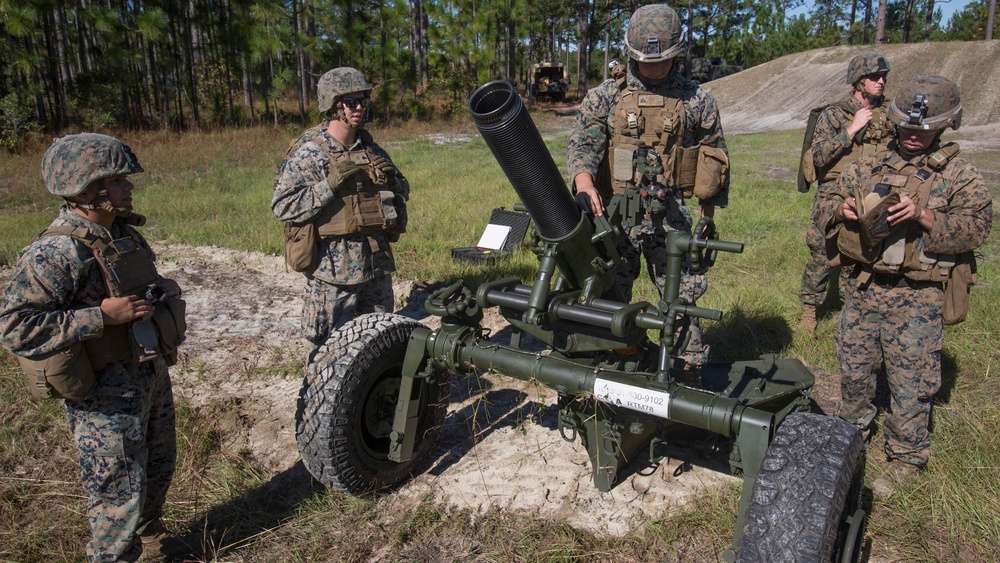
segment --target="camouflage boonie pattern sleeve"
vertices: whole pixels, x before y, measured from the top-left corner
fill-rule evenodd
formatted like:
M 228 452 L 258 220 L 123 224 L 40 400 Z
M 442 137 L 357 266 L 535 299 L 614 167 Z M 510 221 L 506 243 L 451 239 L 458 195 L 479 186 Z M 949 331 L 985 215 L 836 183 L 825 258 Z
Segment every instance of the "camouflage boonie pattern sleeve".
M 274 188 L 271 207 L 274 215 L 279 221 L 292 222 L 306 222 L 316 217 L 324 206 L 334 199 L 334 194 L 326 179 L 328 174 L 330 162 L 326 155 L 316 143 L 318 139 L 304 144 L 282 164 L 282 172 Z
M 927 208 L 934 213 L 935 221 L 930 232 L 923 235 L 926 250 L 939 253 L 958 253 L 974 250 L 983 244 L 991 231 L 992 221 L 992 198 L 982 176 L 971 163 L 960 157 L 956 157 L 950 161 L 943 172 L 945 178 L 953 178 L 950 182 L 942 180 L 932 187 Z
M 620 96 L 617 86 L 613 80 L 606 80 L 596 87 L 589 90 L 581 103 L 569 141 L 567 161 L 570 182 L 581 172 L 588 172 L 596 178 L 598 169 L 610 143 L 611 135 L 608 116 L 613 114 L 613 110 Z
M 581 104 L 568 146 L 567 163 L 571 183 L 580 172 L 588 172 L 596 178 L 598 169 L 614 136 L 614 120 L 608 117 L 614 115 L 620 98 L 620 92 L 614 80 L 607 80 L 588 92 Z M 686 126 L 682 140 L 683 147 L 690 147 L 701 143 L 724 150 L 728 154 L 717 103 L 711 95 L 692 81 L 686 79 L 676 72 L 672 72 L 664 83 L 648 91 L 658 94 L 682 99 L 684 105 Z M 724 207 L 728 204 L 730 174 L 728 170 L 719 193 L 709 200 L 701 200 L 700 204 Z M 635 74 L 633 67 L 630 63 L 628 82 L 630 88 L 648 90 Z
M 847 137 L 847 127 L 853 119 L 853 115 L 849 115 L 835 105 L 829 105 L 819 116 L 816 122 L 812 144 L 813 163 L 818 168 L 828 167 L 850 150 L 852 140 Z M 850 96 L 851 105 L 856 110 L 860 108 L 860 104 L 854 97 Z
M 81 243 L 67 236 L 51 236 L 35 242 L 22 251 L 12 279 L 5 292 L 0 314 L 0 343 L 12 353 L 28 357 L 63 349 L 77 342 L 102 337 L 104 328 L 100 304 L 107 294 L 106 287 L 91 252 Z M 66 225 L 95 227 L 96 225 L 77 216 L 64 207 L 52 226 Z

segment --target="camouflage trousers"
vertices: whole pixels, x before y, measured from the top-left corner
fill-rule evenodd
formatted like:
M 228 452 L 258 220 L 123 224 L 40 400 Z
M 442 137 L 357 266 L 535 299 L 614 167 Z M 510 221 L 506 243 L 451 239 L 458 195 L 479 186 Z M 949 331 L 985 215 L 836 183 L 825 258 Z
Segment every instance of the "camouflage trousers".
M 640 256 L 645 258 L 648 275 L 662 298 L 665 286 L 667 257 L 665 240 L 667 231 L 679 231 L 690 232 L 692 227 L 692 219 L 687 209 L 680 200 L 675 200 L 663 220 L 653 221 L 647 217 L 641 227 L 633 228 L 627 241 L 623 242 L 618 249 L 623 259 L 623 265 L 616 269 L 616 286 L 623 299 L 627 302 L 631 302 L 634 283 L 641 273 Z M 704 343 L 698 318 L 691 318 L 688 345 L 680 358 L 692 366 L 702 366 L 707 362 L 710 349 Z M 693 303 L 707 291 L 707 276 L 692 272 L 686 256 L 682 268 L 679 297 Z
M 877 371 L 884 365 L 891 396 L 890 411 L 883 425 L 886 453 L 889 459 L 898 459 L 914 465 L 927 464 L 930 448 L 929 428 L 933 399 L 941 385 L 941 351 L 943 344 L 943 326 L 942 322 L 943 294 L 940 284 L 913 281 L 901 287 L 885 287 L 872 280 L 866 288 L 855 276 L 841 276 L 845 299 L 836 336 L 836 349 L 841 375 L 841 401 L 837 408 L 838 417 L 860 428 L 867 428 L 876 417 L 877 409 L 872 403 L 875 395 Z
M 374 278 L 361 284 L 344 285 L 332 284 L 309 278 L 304 290 L 304 305 L 301 326 L 303 337 L 312 344 L 314 352 L 327 341 L 331 333 L 358 316 L 372 312 L 391 313 L 395 307 L 391 274 L 376 274 Z
M 799 294 L 800 301 L 804 304 L 818 306 L 822 305 L 826 299 L 831 270 L 825 248 L 825 239 L 823 234 L 817 226 L 819 211 L 819 199 L 818 194 L 813 203 L 809 226 L 806 232 L 806 242 L 810 251 L 810 255 L 803 272 Z
M 81 480 L 88 497 L 87 517 L 92 538 L 86 547 L 87 561 L 135 561 L 142 553 L 142 544 L 136 533 L 146 524 L 161 516 L 167 493 L 176 465 L 175 414 L 171 383 L 166 366 L 161 360 L 140 363 L 135 381 L 143 387 L 136 396 L 95 395 L 83 401 L 64 400 L 71 429 L 79 453 Z

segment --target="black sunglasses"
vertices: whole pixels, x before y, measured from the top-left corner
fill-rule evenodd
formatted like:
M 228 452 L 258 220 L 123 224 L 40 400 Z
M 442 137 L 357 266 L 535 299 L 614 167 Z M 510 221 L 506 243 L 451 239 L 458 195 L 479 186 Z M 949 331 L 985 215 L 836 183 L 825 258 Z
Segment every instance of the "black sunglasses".
M 353 108 L 358 108 L 362 107 L 369 102 L 370 98 L 366 96 L 357 97 L 354 96 L 342 98 L 342 102 L 348 107 Z

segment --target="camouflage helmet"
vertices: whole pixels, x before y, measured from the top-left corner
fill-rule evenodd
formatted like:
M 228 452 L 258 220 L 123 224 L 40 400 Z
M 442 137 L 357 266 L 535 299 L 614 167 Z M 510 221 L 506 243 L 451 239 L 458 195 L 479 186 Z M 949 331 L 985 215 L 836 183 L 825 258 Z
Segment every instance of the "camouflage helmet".
M 851 60 L 848 67 L 846 83 L 850 85 L 856 85 L 863 77 L 874 74 L 886 74 L 891 70 L 888 61 L 882 54 L 875 52 L 867 52 L 855 56 Z
M 83 193 L 92 182 L 100 179 L 143 172 L 134 154 L 129 147 L 114 137 L 91 133 L 81 133 L 55 139 L 43 156 L 41 168 L 45 186 L 50 193 L 63 197 L 73 197 Z
M 338 67 L 327 72 L 320 78 L 317 86 L 318 96 L 318 108 L 320 112 L 324 113 L 330 110 L 338 98 L 347 94 L 358 92 L 370 93 L 372 89 L 362 72 L 352 67 Z
M 961 123 L 962 109 L 959 89 L 956 84 L 946 78 L 935 75 L 922 75 L 911 80 L 902 86 L 891 103 L 889 109 L 889 117 L 893 124 L 906 129 L 941 130 L 950 127 L 957 130 Z
M 653 4 L 638 8 L 630 18 L 625 40 L 625 47 L 629 57 L 637 61 L 653 63 L 668 60 L 685 51 L 686 47 L 679 17 L 675 11 L 665 4 Z

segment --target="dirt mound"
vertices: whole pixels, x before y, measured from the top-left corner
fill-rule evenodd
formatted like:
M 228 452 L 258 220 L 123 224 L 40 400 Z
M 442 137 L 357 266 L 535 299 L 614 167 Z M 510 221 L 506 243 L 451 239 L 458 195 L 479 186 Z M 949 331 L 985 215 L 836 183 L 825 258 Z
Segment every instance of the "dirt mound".
M 842 98 L 851 91 L 845 83 L 848 60 L 855 55 L 870 50 L 872 46 L 837 46 L 788 55 L 703 85 L 718 101 L 726 133 L 732 134 L 804 127 L 810 109 Z M 891 98 L 900 86 L 913 77 L 923 74 L 938 74 L 956 81 L 961 90 L 963 107 L 963 126 L 978 125 L 1000 122 L 1000 66 L 1000 40 L 988 41 L 918 43 L 880 46 L 877 50 L 888 57 L 891 68 L 886 96 Z

